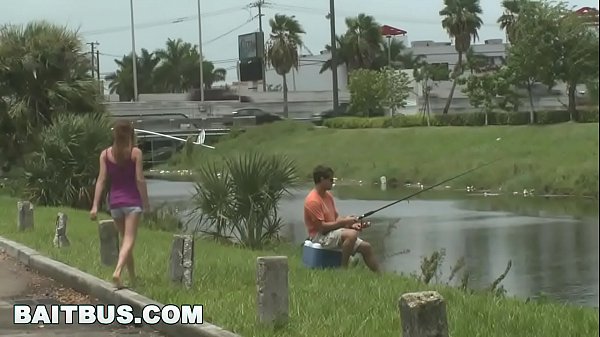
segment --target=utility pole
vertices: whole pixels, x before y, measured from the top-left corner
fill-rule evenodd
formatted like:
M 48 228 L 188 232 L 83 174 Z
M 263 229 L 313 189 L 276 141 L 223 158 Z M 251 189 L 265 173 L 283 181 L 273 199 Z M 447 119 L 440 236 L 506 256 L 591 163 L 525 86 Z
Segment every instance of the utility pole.
M 335 0 L 330 0 L 330 10 L 329 17 L 330 23 L 331 45 L 331 61 L 333 92 L 333 107 L 334 111 L 337 111 L 339 98 L 338 97 L 338 76 L 337 67 L 338 63 L 337 60 L 337 44 L 335 30 Z
M 97 42 L 90 42 L 85 44 L 92 46 L 91 47 L 91 74 L 93 79 L 95 76 L 95 72 L 96 68 L 94 60 L 94 58 L 96 54 L 94 46 L 98 45 L 100 44 L 96 41 Z
M 197 0 L 198 22 L 199 43 L 198 47 L 199 49 L 200 81 L 199 86 L 200 86 L 200 90 L 201 102 L 204 102 L 205 98 L 204 91 L 204 87 L 203 78 L 204 80 L 203 71 L 203 62 L 202 39 L 202 35 L 201 12 L 201 6 L 200 1 L 202 0 Z
M 100 54 L 98 49 L 96 52 L 96 66 L 97 76 L 97 80 L 100 81 L 100 71 L 99 58 Z
M 137 58 L 135 48 L 135 40 L 134 17 L 134 13 L 133 0 L 130 0 L 130 9 L 131 31 L 132 54 L 133 77 L 134 95 L 133 99 L 136 103 L 138 100 L 138 92 L 137 69 Z
M 259 27 L 259 31 L 263 37 L 263 44 L 259 47 L 263 48 L 263 54 L 264 52 L 264 34 L 262 24 L 262 18 L 265 14 L 262 14 L 262 7 L 267 4 L 264 0 L 257 0 L 257 1 L 251 4 L 250 7 L 252 8 L 256 7 L 258 10 Z M 266 64 L 264 56 L 261 61 L 262 63 L 262 75 L 263 79 L 262 82 L 263 92 L 266 92 Z

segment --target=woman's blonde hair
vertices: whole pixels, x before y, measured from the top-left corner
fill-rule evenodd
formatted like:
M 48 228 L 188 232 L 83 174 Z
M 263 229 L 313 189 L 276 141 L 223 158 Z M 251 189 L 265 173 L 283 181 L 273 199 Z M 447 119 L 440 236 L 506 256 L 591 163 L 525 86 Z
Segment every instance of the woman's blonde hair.
M 126 163 L 130 159 L 131 151 L 134 145 L 134 129 L 131 122 L 124 120 L 120 120 L 115 123 L 113 130 L 113 143 L 112 148 L 113 156 L 115 160 L 118 165 L 122 165 Z

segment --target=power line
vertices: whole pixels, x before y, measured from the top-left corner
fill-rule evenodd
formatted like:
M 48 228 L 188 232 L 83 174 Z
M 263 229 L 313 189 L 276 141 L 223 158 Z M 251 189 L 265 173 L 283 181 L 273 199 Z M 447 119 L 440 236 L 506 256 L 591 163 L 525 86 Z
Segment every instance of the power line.
M 223 37 L 228 35 L 243 27 L 254 20 L 254 19 L 259 16 L 254 16 L 247 20 L 243 23 L 238 26 L 235 27 L 225 33 L 222 34 L 208 41 L 203 43 L 203 45 L 206 45 L 218 40 Z
M 198 19 L 198 15 L 194 15 L 192 16 L 188 16 L 175 18 L 164 20 L 149 22 L 135 25 L 135 29 L 142 29 L 153 28 L 161 26 L 177 24 L 184 22 L 190 21 L 194 21 Z M 83 35 L 99 35 L 112 33 L 130 30 L 132 26 L 118 26 L 120 27 L 115 27 L 92 30 L 82 32 Z M 213 11 L 202 14 L 202 17 L 212 17 L 230 13 L 236 10 L 246 10 L 245 7 L 237 7 L 232 7 Z
M 328 14 L 328 9 L 303 6 L 273 3 L 272 8 L 286 11 L 306 13 L 307 14 L 320 15 L 324 16 Z M 389 15 L 369 14 L 377 19 L 381 19 L 400 22 L 413 23 L 420 24 L 441 25 L 441 20 L 428 20 L 416 19 L 413 17 L 402 17 Z M 336 17 L 344 18 L 350 16 L 355 16 L 359 13 L 346 10 L 342 10 L 336 9 Z M 498 27 L 496 24 L 486 23 L 481 26 Z

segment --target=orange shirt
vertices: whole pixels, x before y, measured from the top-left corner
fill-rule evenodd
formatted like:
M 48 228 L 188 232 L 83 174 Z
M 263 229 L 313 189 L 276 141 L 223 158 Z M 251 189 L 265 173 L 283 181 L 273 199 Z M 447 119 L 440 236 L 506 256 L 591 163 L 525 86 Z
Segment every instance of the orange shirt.
M 323 198 L 322 198 L 314 188 L 305 198 L 304 207 L 304 221 L 310 238 L 313 238 L 318 232 L 320 222 L 332 222 L 337 219 L 338 215 L 335 205 L 334 199 L 331 193 L 328 190 Z

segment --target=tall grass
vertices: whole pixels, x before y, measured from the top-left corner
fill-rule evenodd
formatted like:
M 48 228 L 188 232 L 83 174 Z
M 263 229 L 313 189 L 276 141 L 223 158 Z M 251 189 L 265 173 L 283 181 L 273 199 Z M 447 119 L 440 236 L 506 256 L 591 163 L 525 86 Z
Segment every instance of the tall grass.
M 172 234 L 162 231 L 153 231 L 141 226 L 135 249 L 136 269 L 141 280 L 133 290 L 163 303 L 204 305 L 204 320 L 246 336 L 267 337 L 284 336 L 345 337 L 364 336 L 377 337 L 398 336 L 401 330 L 398 309 L 398 299 L 402 293 L 427 290 L 438 290 L 447 301 L 450 332 L 452 336 L 507 337 L 521 336 L 536 337 L 598 336 L 598 310 L 552 303 L 539 303 L 499 297 L 488 294 L 471 294 L 441 285 L 425 284 L 414 279 L 390 274 L 378 278 L 365 268 L 355 268 L 348 270 L 309 270 L 301 265 L 298 247 L 276 246 L 269 250 L 250 250 L 220 244 L 214 241 L 200 240 L 196 241 L 194 284 L 190 290 L 169 284 L 167 269 Z M 84 271 L 108 280 L 113 270 L 100 264 L 96 223 L 89 221 L 87 212 L 64 208 L 36 207 L 35 228 L 32 232 L 16 232 L 16 199 L 0 196 L 0 233 L 5 237 L 20 242 L 49 256 Z M 276 330 L 256 324 L 256 257 L 269 255 L 287 255 L 289 259 L 290 323 L 284 329 Z M 69 217 L 68 237 L 72 247 L 56 250 L 52 245 L 55 218 L 58 211 L 66 212 Z

